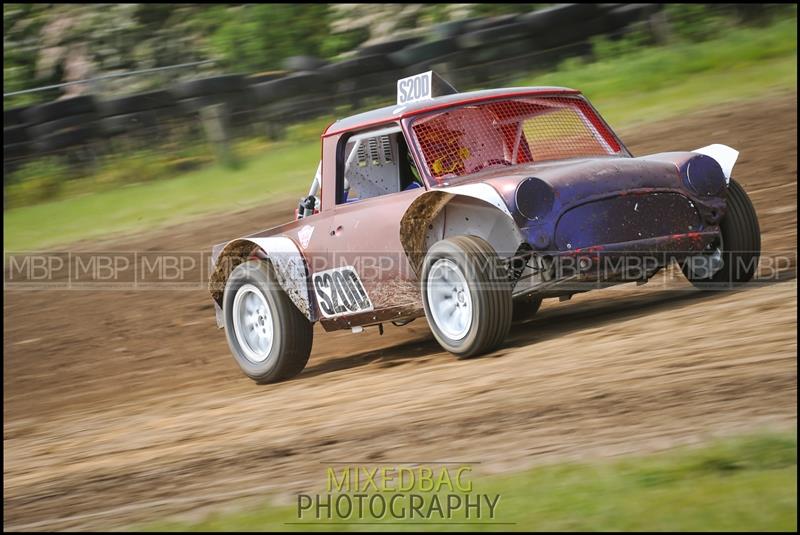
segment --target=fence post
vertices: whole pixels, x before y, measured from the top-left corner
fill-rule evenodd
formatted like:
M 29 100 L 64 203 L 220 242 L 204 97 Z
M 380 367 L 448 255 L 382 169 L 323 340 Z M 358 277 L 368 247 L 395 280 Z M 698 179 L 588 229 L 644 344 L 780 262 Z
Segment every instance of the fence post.
M 658 44 L 668 44 L 671 40 L 671 28 L 665 11 L 663 8 L 655 11 L 651 14 L 648 21 L 649 23 L 651 34 L 654 40 Z
M 200 115 L 207 138 L 213 149 L 218 162 L 224 166 L 230 168 L 235 168 L 239 163 L 231 147 L 231 142 L 227 111 L 224 103 L 205 106 L 200 109 Z

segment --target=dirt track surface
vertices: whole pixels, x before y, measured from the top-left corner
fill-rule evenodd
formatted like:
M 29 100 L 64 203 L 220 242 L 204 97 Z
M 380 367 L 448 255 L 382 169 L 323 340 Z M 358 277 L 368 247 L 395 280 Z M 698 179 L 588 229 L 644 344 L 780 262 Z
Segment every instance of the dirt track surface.
M 568 302 L 547 301 L 533 322 L 515 326 L 503 347 L 483 359 L 460 361 L 439 349 L 421 318 L 405 328 L 388 327 L 385 335 L 317 332 L 309 365 L 297 379 L 277 385 L 257 386 L 240 374 L 216 325 L 209 296 L 203 291 L 5 291 L 4 314 L 4 525 L 6 529 L 116 528 L 242 497 L 316 489 L 324 483 L 324 461 L 471 461 L 484 473 L 516 469 L 556 459 L 581 459 L 656 450 L 727 434 L 797 425 L 796 264 L 785 265 L 773 280 L 731 292 L 698 293 L 678 276 L 639 287 L 627 285 L 575 297 Z M 742 151 L 735 173 L 751 196 L 761 219 L 764 251 L 796 254 L 797 204 L 796 93 L 752 104 L 740 104 L 621 132 L 634 154 L 689 149 L 722 142 Z M 175 227 L 153 234 L 77 245 L 74 250 L 206 250 L 214 243 L 284 221 L 293 209 L 290 203 Z

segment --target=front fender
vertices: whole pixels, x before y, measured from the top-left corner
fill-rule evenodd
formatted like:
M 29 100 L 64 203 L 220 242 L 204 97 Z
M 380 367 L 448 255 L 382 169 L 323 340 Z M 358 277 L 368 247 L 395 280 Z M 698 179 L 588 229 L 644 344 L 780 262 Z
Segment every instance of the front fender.
M 417 197 L 406 210 L 400 222 L 400 240 L 410 264 L 418 276 L 429 244 L 451 235 L 466 234 L 477 235 L 485 239 L 501 254 L 513 254 L 522 241 L 522 236 L 505 203 L 493 187 L 487 184 L 471 184 L 467 185 L 432 189 Z M 448 218 L 446 226 L 442 216 L 443 211 L 462 207 L 460 215 L 467 217 Z
M 726 180 L 726 184 L 729 184 L 733 168 L 738 158 L 739 152 L 729 146 L 721 144 L 713 144 L 708 146 L 696 149 L 692 152 L 703 154 L 712 158 L 720 165 Z

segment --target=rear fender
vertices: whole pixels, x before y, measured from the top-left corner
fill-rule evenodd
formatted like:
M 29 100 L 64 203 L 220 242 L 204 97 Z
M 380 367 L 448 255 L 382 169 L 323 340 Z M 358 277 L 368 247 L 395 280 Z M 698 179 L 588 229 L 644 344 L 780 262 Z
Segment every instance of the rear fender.
M 308 267 L 300 250 L 292 239 L 284 236 L 256 238 L 244 238 L 233 240 L 224 245 L 217 255 L 216 250 L 212 255 L 212 270 L 209 282 L 209 289 L 216 306 L 218 326 L 222 327 L 221 322 L 222 311 L 221 306 L 225 285 L 230 274 L 237 266 L 251 258 L 259 258 L 270 261 L 273 266 L 279 283 L 294 305 L 312 322 L 316 319 L 310 296 Z

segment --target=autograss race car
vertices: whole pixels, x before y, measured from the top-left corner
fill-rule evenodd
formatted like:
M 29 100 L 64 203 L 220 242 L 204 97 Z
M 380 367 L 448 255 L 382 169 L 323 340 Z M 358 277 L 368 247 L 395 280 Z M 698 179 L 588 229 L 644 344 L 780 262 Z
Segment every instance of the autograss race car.
M 322 157 L 307 198 L 302 199 L 293 222 L 214 246 L 209 290 L 216 305 L 218 326 L 225 329 L 230 348 L 243 373 L 259 383 L 281 381 L 300 373 L 310 356 L 315 321 L 327 331 L 375 326 L 382 334 L 384 322 L 402 325 L 424 315 L 434 336 L 444 349 L 460 357 L 480 356 L 501 344 L 513 321 L 534 315 L 544 297 L 567 299 L 577 292 L 629 281 L 644 282 L 675 260 L 691 283 L 701 288 L 749 281 L 754 275 L 760 252 L 760 230 L 749 196 L 730 175 L 739 152 L 723 145 L 712 145 L 689 152 L 670 152 L 634 157 L 585 97 L 575 90 L 557 87 L 527 87 L 458 93 L 434 73 L 428 72 L 398 81 L 398 104 L 338 120 L 322 133 Z

